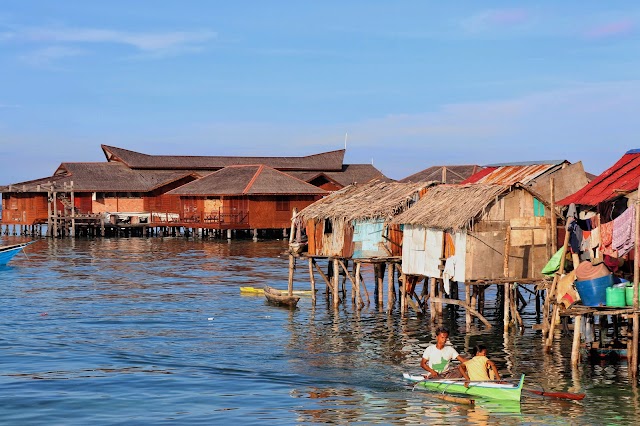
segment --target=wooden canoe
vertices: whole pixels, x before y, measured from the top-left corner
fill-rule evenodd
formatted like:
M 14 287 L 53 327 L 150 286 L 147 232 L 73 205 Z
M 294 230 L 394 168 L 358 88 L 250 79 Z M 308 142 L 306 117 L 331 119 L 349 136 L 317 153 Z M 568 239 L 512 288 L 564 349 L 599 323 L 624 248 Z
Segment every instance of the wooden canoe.
M 240 286 L 240 292 L 244 294 L 264 295 L 264 288 L 259 288 L 247 286 Z M 300 296 L 311 296 L 313 292 L 310 290 L 293 290 L 293 295 Z M 287 293 L 287 290 L 277 290 L 285 294 Z
M 6 265 L 16 255 L 25 247 L 34 242 L 24 243 L 16 244 L 12 245 L 0 246 L 0 266 Z
M 264 286 L 264 294 L 268 302 L 275 305 L 286 306 L 295 308 L 301 296 L 290 296 L 278 290 L 268 286 Z

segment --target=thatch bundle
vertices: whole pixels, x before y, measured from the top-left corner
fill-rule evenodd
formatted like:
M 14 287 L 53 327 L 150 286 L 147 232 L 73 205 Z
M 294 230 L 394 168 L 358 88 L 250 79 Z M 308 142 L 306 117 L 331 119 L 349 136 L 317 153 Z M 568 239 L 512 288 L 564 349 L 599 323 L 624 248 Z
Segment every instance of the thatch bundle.
M 374 182 L 360 185 L 356 184 L 344 188 L 306 207 L 298 213 L 297 218 L 301 223 L 310 220 L 322 220 L 329 219 L 341 221 L 376 219 L 390 219 L 408 208 L 418 200 L 418 195 L 421 190 L 435 184 L 435 182 L 424 183 Z
M 494 184 L 470 184 L 466 185 L 440 185 L 429 189 L 419 202 L 403 213 L 394 218 L 392 224 L 402 224 L 419 225 L 429 228 L 444 230 L 459 230 L 471 227 L 476 218 L 500 195 L 509 191 L 509 186 Z

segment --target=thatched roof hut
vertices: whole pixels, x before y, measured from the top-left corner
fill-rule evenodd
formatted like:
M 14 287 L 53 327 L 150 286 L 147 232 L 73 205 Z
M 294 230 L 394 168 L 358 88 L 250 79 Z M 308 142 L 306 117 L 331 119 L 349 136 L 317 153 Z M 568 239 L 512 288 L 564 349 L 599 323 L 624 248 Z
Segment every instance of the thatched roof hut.
M 502 278 L 540 278 L 540 271 L 550 256 L 550 213 L 547 205 L 540 201 L 532 191 L 520 185 L 509 186 L 494 184 L 469 184 L 465 185 L 441 185 L 429 189 L 415 205 L 392 220 L 392 224 L 404 226 L 403 243 L 403 270 L 406 274 L 440 277 L 442 268 L 454 281 L 487 280 Z
M 421 193 L 434 183 L 373 182 L 361 185 L 351 185 L 320 200 L 302 210 L 296 218 L 296 226 L 306 228 L 309 241 L 309 254 L 314 255 L 361 258 L 366 257 L 400 255 L 401 232 L 398 227 L 391 229 L 388 225 L 395 216 L 409 208 L 418 201 Z

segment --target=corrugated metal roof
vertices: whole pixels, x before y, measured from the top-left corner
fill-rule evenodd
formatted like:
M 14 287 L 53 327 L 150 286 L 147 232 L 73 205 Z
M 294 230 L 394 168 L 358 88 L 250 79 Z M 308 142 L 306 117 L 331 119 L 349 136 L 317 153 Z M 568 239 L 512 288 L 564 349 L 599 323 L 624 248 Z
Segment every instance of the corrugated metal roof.
M 488 173 L 484 170 L 466 180 L 463 184 L 468 183 L 487 183 L 505 185 L 512 185 L 516 183 L 526 184 L 550 170 L 558 167 L 558 164 L 534 164 L 536 165 L 516 166 L 504 166 L 498 167 Z M 480 174 L 484 175 L 475 176 Z
M 625 192 L 631 192 L 637 190 L 640 179 L 640 149 L 634 149 L 626 152 L 615 164 L 578 191 L 571 195 L 557 202 L 558 205 L 568 205 L 572 203 L 584 205 L 594 206 L 602 202 L 617 198 Z

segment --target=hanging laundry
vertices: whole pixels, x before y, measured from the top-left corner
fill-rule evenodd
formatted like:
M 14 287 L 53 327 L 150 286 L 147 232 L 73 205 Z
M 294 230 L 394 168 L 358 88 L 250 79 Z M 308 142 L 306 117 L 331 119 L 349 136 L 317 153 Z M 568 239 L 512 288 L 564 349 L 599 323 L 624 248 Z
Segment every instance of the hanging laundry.
M 454 277 L 455 273 L 455 262 L 456 258 L 453 256 L 446 259 L 443 272 L 442 274 L 445 293 L 450 294 L 450 280 Z
M 601 250 L 602 254 L 614 257 L 617 257 L 617 252 L 613 249 L 612 245 L 613 231 L 613 221 L 605 223 L 601 223 L 600 228 Z
M 583 230 L 579 227 L 577 222 L 573 218 L 569 218 L 569 222 L 567 226 L 567 230 L 570 234 L 569 240 L 569 244 L 572 253 L 579 254 L 582 243 L 583 237 Z
M 618 256 L 622 257 L 634 248 L 635 230 L 635 209 L 632 207 L 626 210 L 619 216 L 613 220 L 612 248 L 618 251 Z

